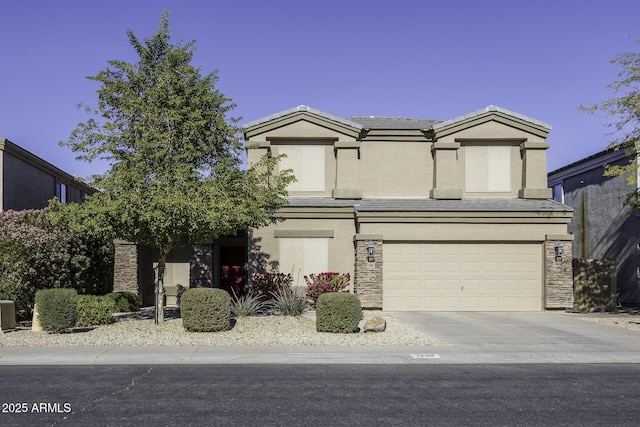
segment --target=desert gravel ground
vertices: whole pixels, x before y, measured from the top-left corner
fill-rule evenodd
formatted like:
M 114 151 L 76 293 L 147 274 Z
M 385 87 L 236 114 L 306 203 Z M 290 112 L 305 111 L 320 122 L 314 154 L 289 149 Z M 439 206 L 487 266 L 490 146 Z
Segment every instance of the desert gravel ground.
M 627 329 L 640 332 L 640 313 L 636 310 L 630 311 L 626 312 L 614 313 L 599 312 L 593 313 L 563 313 L 563 315 L 575 317 L 586 321 L 608 325 Z
M 387 331 L 380 333 L 369 333 L 337 334 L 316 332 L 314 314 L 308 313 L 299 317 L 271 316 L 242 317 L 235 320 L 232 330 L 212 333 L 191 333 L 184 330 L 181 320 L 174 311 L 168 310 L 165 322 L 160 325 L 155 325 L 152 320 L 153 310 L 144 308 L 141 312 L 117 315 L 114 323 L 93 328 L 77 328 L 72 333 L 54 334 L 32 331 L 26 324 L 11 332 L 0 333 L 0 346 L 8 347 L 111 346 L 125 347 L 130 346 L 384 346 L 443 345 L 443 343 L 430 337 L 398 320 L 379 312 L 365 312 L 365 318 L 360 324 L 361 330 L 368 317 L 382 316 L 387 322 Z M 623 328 L 640 332 L 640 314 L 636 311 L 625 313 L 558 313 L 563 316 L 569 316 L 583 320 Z
M 316 332 L 313 312 L 299 317 L 281 316 L 271 316 L 239 317 L 230 331 L 206 333 L 186 332 L 183 327 L 181 319 L 169 312 L 164 323 L 156 326 L 151 319 L 154 311 L 148 309 L 137 313 L 126 315 L 116 315 L 117 321 L 111 324 L 92 328 L 77 328 L 72 333 L 50 334 L 46 332 L 35 332 L 25 327 L 6 333 L 0 333 L 0 346 L 12 347 L 93 346 L 296 346 L 369 346 L 442 345 L 442 343 L 397 320 L 378 312 L 365 312 L 365 318 L 360 324 L 361 330 L 366 319 L 377 315 L 384 318 L 387 323 L 386 331 L 378 333 L 367 333 L 337 334 Z

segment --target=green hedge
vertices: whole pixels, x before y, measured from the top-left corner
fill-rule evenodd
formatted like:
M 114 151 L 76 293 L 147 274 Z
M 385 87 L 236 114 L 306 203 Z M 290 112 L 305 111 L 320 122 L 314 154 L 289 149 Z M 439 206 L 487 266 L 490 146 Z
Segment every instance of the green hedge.
M 110 323 L 113 318 L 113 313 L 117 311 L 116 303 L 110 298 L 106 296 L 79 295 L 77 299 L 77 311 L 76 326 L 87 326 L 102 325 Z
M 62 288 L 76 289 L 79 294 L 102 295 L 113 289 L 113 269 L 114 247 L 112 238 L 103 233 L 89 230 L 76 230 L 78 222 L 73 217 L 53 219 L 54 213 L 58 208 L 47 208 L 42 210 L 6 211 L 0 212 L 0 299 L 10 299 L 16 302 L 16 315 L 19 320 L 29 320 L 33 313 L 33 306 L 36 292 L 43 289 Z
M 141 300 L 139 296 L 131 292 L 113 292 L 106 295 L 108 297 L 113 300 L 116 306 L 116 312 L 126 313 L 131 312 L 135 312 L 140 310 Z
M 321 332 L 344 333 L 351 333 L 356 331 L 359 323 L 363 317 L 361 305 L 359 298 L 354 294 L 339 292 L 333 293 L 323 293 L 318 298 L 316 306 L 316 331 Z
M 211 332 L 229 330 L 231 327 L 231 300 L 229 295 L 225 290 L 214 288 L 193 288 L 185 291 L 182 295 L 180 303 L 180 310 L 184 328 L 188 331 L 195 332 Z
M 71 328 L 76 324 L 77 308 L 77 291 L 73 289 L 55 288 L 57 289 L 43 289 L 36 292 L 35 301 L 38 307 L 39 320 L 44 330 L 52 332 L 61 332 Z

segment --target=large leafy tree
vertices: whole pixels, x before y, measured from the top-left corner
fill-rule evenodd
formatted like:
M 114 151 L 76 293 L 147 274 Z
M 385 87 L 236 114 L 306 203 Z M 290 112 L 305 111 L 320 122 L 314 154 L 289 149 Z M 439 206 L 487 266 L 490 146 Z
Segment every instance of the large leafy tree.
M 606 165 L 605 176 L 624 176 L 628 183 L 636 189 L 628 194 L 625 203 L 640 210 L 640 193 L 637 189 L 638 171 L 638 162 L 636 157 L 640 146 L 640 52 L 627 52 L 617 56 L 610 62 L 622 68 L 618 74 L 618 79 L 607 86 L 617 95 L 598 104 L 580 106 L 580 110 L 593 114 L 599 111 L 612 120 L 606 126 L 611 130 L 610 134 L 612 138 L 610 148 L 616 150 L 622 149 L 627 151 L 630 159 L 627 165 Z
M 78 154 L 78 158 L 87 161 L 102 159 L 109 162 L 110 168 L 106 173 L 93 176 L 92 182 L 100 191 L 88 197 L 85 203 L 67 208 L 82 224 L 111 230 L 114 237 L 158 248 L 159 258 L 156 286 L 156 323 L 163 321 L 162 307 L 163 291 L 162 282 L 167 256 L 174 247 L 201 243 L 214 238 L 252 227 L 259 227 L 276 221 L 275 212 L 285 204 L 286 186 L 293 179 L 290 172 L 275 173 L 278 158 L 267 155 L 247 169 L 241 169 L 241 143 L 238 138 L 237 120 L 227 116 L 235 105 L 215 88 L 218 79 L 217 71 L 204 75 L 191 64 L 196 42 L 170 44 L 169 13 L 164 11 L 158 32 L 141 42 L 130 29 L 127 35 L 140 60 L 134 63 L 111 59 L 108 67 L 89 79 L 100 82 L 97 109 L 86 108 L 92 118 L 77 126 L 67 142 L 62 142 Z

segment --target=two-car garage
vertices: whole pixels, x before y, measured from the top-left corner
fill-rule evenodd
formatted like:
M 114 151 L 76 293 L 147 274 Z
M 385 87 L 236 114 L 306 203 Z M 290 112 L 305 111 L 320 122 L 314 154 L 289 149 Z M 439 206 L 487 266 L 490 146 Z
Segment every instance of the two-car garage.
M 538 311 L 542 309 L 543 293 L 543 243 L 479 243 L 461 242 L 457 243 L 423 242 L 385 242 L 383 261 L 383 309 L 391 311 Z

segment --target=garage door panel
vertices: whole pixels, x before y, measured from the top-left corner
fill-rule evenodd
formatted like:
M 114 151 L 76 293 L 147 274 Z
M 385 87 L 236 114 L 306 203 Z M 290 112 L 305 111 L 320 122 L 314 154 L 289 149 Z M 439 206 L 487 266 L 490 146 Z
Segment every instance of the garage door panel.
M 384 250 L 383 283 L 383 306 L 385 310 L 480 311 L 540 311 L 542 304 L 542 244 L 494 243 L 385 243 Z

